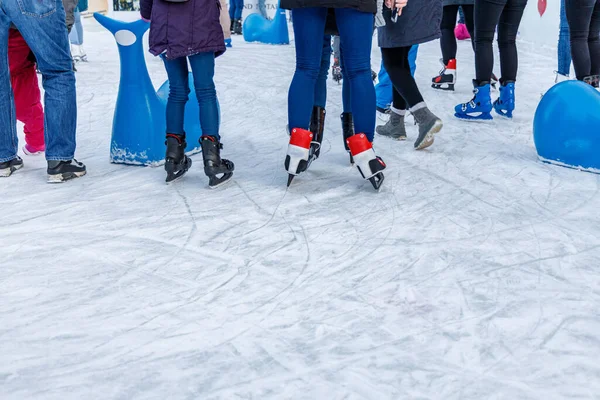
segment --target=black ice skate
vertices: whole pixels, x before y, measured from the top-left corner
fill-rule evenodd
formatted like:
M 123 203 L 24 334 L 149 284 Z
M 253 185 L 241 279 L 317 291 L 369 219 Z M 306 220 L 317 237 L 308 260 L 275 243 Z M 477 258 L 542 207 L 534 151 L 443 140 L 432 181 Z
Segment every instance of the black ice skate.
M 22 168 L 23 166 L 23 160 L 18 156 L 17 155 L 14 159 L 0 163 L 0 177 L 9 177 L 14 172 Z
M 357 167 L 364 179 L 369 180 L 375 189 L 379 190 L 384 180 L 384 176 L 382 171 L 386 168 L 384 161 L 376 155 L 372 147 L 372 143 L 367 139 L 366 135 L 360 133 L 354 135 L 347 140 L 347 143 L 351 153 L 354 158 Z
M 456 75 L 456 59 L 451 59 L 448 63 L 444 65 L 438 76 L 432 78 L 432 88 L 440 90 L 449 91 L 455 91 Z
M 234 20 L 234 26 L 233 33 L 237 35 L 242 35 L 242 21 L 241 19 L 238 19 Z
M 294 177 L 307 170 L 309 163 L 311 152 L 311 145 L 313 141 L 314 134 L 310 131 L 298 128 L 294 128 L 291 132 L 287 153 L 284 165 L 289 175 L 287 185 L 289 187 Z
M 309 130 L 313 133 L 313 140 L 311 144 L 309 162 L 309 164 L 320 156 L 320 152 L 323 139 L 324 125 L 325 121 L 326 111 L 324 108 L 318 106 L 314 106 L 311 117 L 310 128 Z
M 202 136 L 200 139 L 202 150 L 204 165 L 204 170 L 209 179 L 209 188 L 216 188 L 226 183 L 232 178 L 234 170 L 234 163 L 226 159 L 221 159 L 220 151 L 223 147 L 221 143 L 213 136 Z
M 348 145 L 347 140 L 354 135 L 354 129 L 353 118 L 352 113 L 342 113 L 341 116 L 342 129 L 343 133 L 344 146 L 350 157 L 350 164 L 354 166 L 354 160 L 352 154 Z
M 181 178 L 188 171 L 192 164 L 192 160 L 185 155 L 185 149 L 187 145 L 184 135 L 167 134 L 165 145 L 167 146 L 165 160 L 165 170 L 167 173 L 166 183 L 171 183 Z
M 57 161 L 49 160 L 47 169 L 48 179 L 48 183 L 59 183 L 81 177 L 86 174 L 86 168 L 84 164 L 73 159 L 66 161 Z

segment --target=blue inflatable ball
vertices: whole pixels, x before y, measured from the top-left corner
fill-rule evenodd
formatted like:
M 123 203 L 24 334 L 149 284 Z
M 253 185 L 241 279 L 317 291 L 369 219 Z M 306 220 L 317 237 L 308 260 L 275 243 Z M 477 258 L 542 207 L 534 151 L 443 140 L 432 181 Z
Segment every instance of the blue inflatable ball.
M 535 113 L 533 130 L 535 146 L 539 157 L 542 161 L 558 165 L 600 173 L 600 93 L 591 86 L 580 81 L 566 81 L 552 87 L 543 97 Z

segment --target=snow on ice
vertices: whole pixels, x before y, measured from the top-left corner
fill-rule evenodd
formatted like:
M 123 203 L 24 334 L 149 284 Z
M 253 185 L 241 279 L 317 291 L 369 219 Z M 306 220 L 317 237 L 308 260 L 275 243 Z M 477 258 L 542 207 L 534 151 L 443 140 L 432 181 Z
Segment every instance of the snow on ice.
M 454 104 L 470 99 L 473 57 L 469 42 L 459 43 L 459 81 L 455 95 L 430 91 L 429 79 L 439 71 L 439 43 L 421 46 L 416 76 L 431 108 L 446 122 L 432 149 L 416 153 L 412 148 L 417 128 L 408 125 L 409 142 L 398 142 L 376 137 L 375 147 L 388 165 L 385 184 L 379 194 L 348 165 L 339 123 L 341 87 L 329 80 L 328 115 L 322 157 L 286 191 L 285 169 L 287 90 L 294 68 L 294 47 L 247 44 L 234 37 L 234 47 L 218 60 L 216 81 L 221 105 L 224 155 L 237 163 L 233 183 L 220 190 L 209 191 L 198 154 L 189 175 L 175 185 L 165 186 L 163 169 L 109 164 L 111 121 L 118 87 L 119 64 L 115 39 L 92 20 L 85 20 L 89 63 L 78 65 L 78 157 L 88 165 L 88 176 L 59 186 L 46 185 L 44 158 L 25 157 L 26 168 L 0 183 L 2 198 L 0 265 L 0 399 L 19 399 L 598 399 L 600 391 L 600 176 L 539 163 L 532 143 L 532 118 L 541 93 L 553 82 L 554 53 L 522 44 L 515 120 L 496 119 L 488 124 L 468 124 L 452 118 Z M 160 60 L 147 55 L 148 68 L 157 87 L 167 78 Z M 380 58 L 375 46 L 372 65 L 377 69 Z

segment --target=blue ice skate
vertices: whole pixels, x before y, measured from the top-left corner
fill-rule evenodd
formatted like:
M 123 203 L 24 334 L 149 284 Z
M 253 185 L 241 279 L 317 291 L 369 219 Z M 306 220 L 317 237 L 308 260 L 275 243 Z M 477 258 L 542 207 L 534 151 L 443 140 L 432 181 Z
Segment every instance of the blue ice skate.
M 484 82 L 479 83 L 473 81 L 474 88 L 473 92 L 474 96 L 470 102 L 457 105 L 455 108 L 455 117 L 466 120 L 491 120 L 494 118 L 491 116 L 492 104 L 490 94 L 490 82 Z
M 506 81 L 501 85 L 500 90 L 500 95 L 498 99 L 493 103 L 494 110 L 500 115 L 507 118 L 512 118 L 515 107 L 515 97 L 514 93 L 515 89 L 515 81 Z

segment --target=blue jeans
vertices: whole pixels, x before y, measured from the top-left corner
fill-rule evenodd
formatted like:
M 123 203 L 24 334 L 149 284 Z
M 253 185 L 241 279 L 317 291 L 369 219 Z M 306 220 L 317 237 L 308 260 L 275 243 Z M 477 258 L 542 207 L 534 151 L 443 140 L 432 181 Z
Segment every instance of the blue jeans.
M 570 74 L 571 56 L 570 35 L 569 31 L 569 27 L 566 15 L 565 4 L 565 0 L 561 0 L 560 17 L 560 26 L 558 46 L 558 68 L 557 72 L 562 75 L 568 76 Z
M 196 96 L 199 104 L 200 114 L 200 123 L 203 135 L 212 136 L 219 139 L 219 115 L 216 91 L 213 78 L 214 77 L 215 57 L 214 52 L 206 52 L 187 57 L 182 57 L 174 59 L 169 59 L 162 57 L 168 75 L 170 91 L 166 109 L 166 123 L 167 133 L 181 135 L 185 135 L 184 122 L 185 108 L 190 91 L 189 80 L 188 59 L 191 66 Z
M 69 37 L 71 44 L 76 45 L 83 45 L 83 28 L 81 20 L 81 13 L 78 11 L 74 11 L 74 26 L 70 33 Z
M 230 0 L 229 7 L 229 11 L 230 19 L 241 19 L 244 6 L 244 0 Z
M 314 105 L 325 108 L 326 107 L 327 93 L 327 81 L 330 65 L 332 47 L 331 46 L 331 35 L 324 35 L 323 48 L 320 69 L 315 88 L 314 101 Z M 346 79 L 342 79 L 342 94 L 343 112 L 352 112 L 351 103 L 350 86 Z M 343 66 L 342 56 L 340 56 L 340 66 Z M 345 78 L 345 73 L 342 67 L 342 76 Z
M 376 91 L 377 107 L 383 109 L 387 109 L 392 104 L 393 98 L 393 86 L 389 76 L 382 62 L 378 76 L 379 83 L 375 87 Z M 410 50 L 409 55 L 409 62 L 412 76 L 414 77 L 416 70 L 416 61 L 419 45 L 413 45 Z
M 263 17 L 267 18 L 268 16 L 266 7 L 265 2 L 265 0 L 258 0 L 258 4 L 259 12 Z
M 8 31 L 11 21 L 16 26 L 37 58 L 37 64 L 43 78 L 45 113 L 46 160 L 73 160 L 76 144 L 77 107 L 75 81 L 65 20 L 65 12 L 61 0 L 28 0 L 10 1 L 2 0 L 0 4 L 0 162 L 12 160 L 17 156 L 18 144 L 13 96 L 11 88 L 7 56 Z
M 348 8 L 335 9 L 337 23 L 341 39 L 341 50 L 344 55 L 346 80 L 348 81 L 352 94 L 352 105 L 355 128 L 356 133 L 364 133 L 372 142 L 375 126 L 375 92 L 371 77 L 370 57 L 373 27 L 373 15 Z M 296 41 L 296 71 L 290 87 L 288 99 L 288 116 L 289 128 L 297 128 L 308 129 L 313 106 L 315 89 L 321 67 L 323 51 L 323 39 L 327 12 L 327 8 L 299 8 L 294 10 L 294 30 Z

